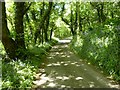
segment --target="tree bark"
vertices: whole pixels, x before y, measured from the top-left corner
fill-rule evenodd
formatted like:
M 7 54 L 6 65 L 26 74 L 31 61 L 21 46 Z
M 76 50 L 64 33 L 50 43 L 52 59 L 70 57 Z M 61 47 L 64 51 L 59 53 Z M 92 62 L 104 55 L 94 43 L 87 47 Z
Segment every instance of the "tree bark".
M 52 39 L 53 27 L 50 32 L 50 42 Z
M 24 36 L 24 31 L 23 20 L 24 12 L 25 14 L 24 10 L 25 4 L 24 6 L 25 2 L 15 2 L 16 7 L 15 16 L 15 25 L 16 35 L 16 39 L 15 40 L 17 44 L 18 48 L 22 48 L 25 49 L 25 45 Z
M 70 21 L 70 28 L 73 36 L 77 34 L 76 33 L 74 30 L 73 23 L 73 10 L 71 8 L 71 12 Z
M 78 8 L 78 2 L 76 2 L 76 5 L 75 16 L 74 29 L 75 34 L 77 34 L 77 30 L 76 32 L 78 25 L 78 10 L 79 6 Z
M 66 18 L 65 20 L 63 13 L 65 9 L 65 4 L 63 2 L 62 12 L 61 13 L 61 17 L 62 21 L 63 21 L 68 25 L 69 25 L 71 32 L 73 36 L 77 34 L 76 32 L 77 26 L 77 21 L 78 13 L 76 11 L 76 18 L 74 22 L 73 12 L 72 7 L 71 5 L 71 11 L 70 20 L 69 22 Z M 77 7 L 77 5 L 75 6 Z M 77 9 L 78 8 L 76 8 L 76 9 Z
M 8 28 L 7 25 L 7 19 L 6 15 L 5 2 L 2 2 L 2 42 L 6 51 L 6 52 L 11 59 L 16 59 L 17 55 L 16 56 L 17 52 L 16 54 L 17 47 L 15 41 L 10 37 L 10 33 Z
M 44 31 L 45 36 L 45 40 L 48 41 L 47 32 L 48 31 L 44 29 L 47 29 L 44 27 L 46 19 L 48 18 L 48 16 L 51 12 L 53 4 L 53 2 L 49 2 L 49 6 L 47 11 L 45 11 L 44 15 L 41 17 L 40 26 L 39 26 L 41 29 L 36 30 L 35 34 L 39 32 L 39 30 L 43 29 Z M 38 37 L 38 35 L 36 35 L 35 38 L 39 38 Z M 37 40 L 38 39 L 36 39 L 36 40 Z

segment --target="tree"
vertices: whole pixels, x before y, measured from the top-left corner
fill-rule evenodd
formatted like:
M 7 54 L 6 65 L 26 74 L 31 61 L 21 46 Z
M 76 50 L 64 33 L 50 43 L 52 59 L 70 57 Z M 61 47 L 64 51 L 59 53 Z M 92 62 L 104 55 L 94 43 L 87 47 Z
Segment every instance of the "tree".
M 6 52 L 11 59 L 14 59 L 21 58 L 20 54 L 22 54 L 20 53 L 24 54 L 18 50 L 21 48 L 25 49 L 24 34 L 23 21 L 23 17 L 25 13 L 26 13 L 29 8 L 31 4 L 26 8 L 24 7 L 20 7 L 25 5 L 23 4 L 25 3 L 17 3 L 16 1 L 16 6 L 15 19 L 15 23 L 16 37 L 14 41 L 10 35 L 10 32 L 7 25 L 7 18 L 6 13 L 5 2 L 3 2 L 2 5 L 2 27 L 3 25 L 2 30 L 2 42 L 6 51 Z
M 104 2 L 99 2 L 101 3 L 95 2 L 91 2 L 93 3 L 89 3 L 97 10 L 98 18 L 99 22 L 103 22 L 107 19 L 106 18 L 103 11 L 104 9 Z
M 24 36 L 24 32 L 23 19 L 24 16 L 29 9 L 30 5 L 31 7 L 31 2 L 27 8 L 25 6 L 25 2 L 15 2 L 16 9 L 15 12 L 15 25 L 16 37 L 15 41 L 16 41 L 18 48 L 22 48 L 25 49 L 25 45 Z
M 10 32 L 7 26 L 7 20 L 6 13 L 5 2 L 2 2 L 2 42 L 6 51 L 6 52 L 11 59 L 15 59 L 17 57 L 16 52 L 17 48 L 16 43 L 10 36 Z
M 78 26 L 77 22 L 78 24 L 78 13 L 79 15 L 78 10 L 78 3 L 76 1 L 76 7 L 75 8 L 76 10 L 73 9 L 73 5 L 71 3 L 70 11 L 71 9 L 70 18 L 68 21 L 65 17 L 64 19 L 64 14 L 63 13 L 65 9 L 65 3 L 63 3 L 62 11 L 61 14 L 61 18 L 64 23 L 65 21 L 65 24 L 69 25 L 69 27 L 73 36 L 75 36 L 77 34 L 77 30 L 76 32 Z M 74 10 L 75 12 L 75 17 L 74 14 Z
M 52 9 L 53 3 L 54 2 L 49 2 L 49 4 L 48 8 L 45 12 L 44 14 L 43 12 L 43 14 L 40 21 L 39 30 L 38 28 L 35 32 L 35 38 L 34 36 L 35 42 L 36 42 L 39 35 L 41 29 L 44 30 L 45 39 L 46 43 L 48 40 L 48 36 L 47 31 L 49 23 L 50 15 Z M 42 33 L 43 34 L 43 30 Z M 42 36 L 43 36 L 44 35 L 42 35 Z

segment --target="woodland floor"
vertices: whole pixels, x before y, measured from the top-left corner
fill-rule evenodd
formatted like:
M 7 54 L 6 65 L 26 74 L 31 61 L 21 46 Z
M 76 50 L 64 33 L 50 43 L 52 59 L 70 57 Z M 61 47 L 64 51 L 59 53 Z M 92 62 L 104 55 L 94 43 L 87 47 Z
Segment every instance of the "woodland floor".
M 36 85 L 33 87 L 42 88 L 111 88 L 120 88 L 120 86 L 115 84 L 112 80 L 108 79 L 108 77 L 102 73 L 103 72 L 95 68 L 95 66 L 91 66 L 93 65 L 87 63 L 81 59 L 79 57 L 69 50 L 68 45 L 69 40 L 67 43 L 62 43 L 65 42 L 61 40 L 57 45 L 53 46 L 49 53 L 45 59 L 46 62 L 42 65 L 37 75 L 36 76 L 36 81 L 34 81 L 32 82 Z

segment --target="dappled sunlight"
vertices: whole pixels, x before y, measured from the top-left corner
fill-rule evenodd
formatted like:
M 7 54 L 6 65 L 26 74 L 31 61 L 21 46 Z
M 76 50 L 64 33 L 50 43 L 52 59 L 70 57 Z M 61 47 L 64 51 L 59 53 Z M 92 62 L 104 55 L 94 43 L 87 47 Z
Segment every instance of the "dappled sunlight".
M 53 54 L 50 56 L 52 58 L 56 56 L 57 55 Z
M 50 83 L 46 86 L 51 87 L 55 87 L 56 85 L 56 84 L 52 82 L 53 83 Z
M 60 61 L 62 62 L 58 61 L 54 63 L 47 64 L 48 67 L 52 67 L 53 65 L 53 67 L 57 66 L 55 67 L 60 66 L 66 66 L 70 65 L 71 67 L 71 65 L 77 67 L 84 66 L 84 64 L 80 65 L 79 63 L 72 61 Z M 64 57 L 66 57 L 65 55 Z M 84 70 L 86 70 L 85 68 Z M 68 57 L 67 56 L 67 58 L 68 58 Z
M 109 83 L 108 85 L 112 88 L 119 88 L 120 90 L 120 85 L 116 84 L 113 84 Z
M 60 62 L 62 64 L 65 62 Z
M 73 65 L 78 63 L 76 62 L 74 62 L 70 64 L 72 64 Z
M 96 84 L 96 81 L 92 80 L 89 81 L 88 79 L 86 83 L 86 79 L 85 77 L 87 76 L 80 76 L 83 74 L 79 75 L 81 74 L 77 75 L 75 75 L 75 73 L 78 74 L 77 73 L 73 71 L 73 73 L 72 73 L 73 75 L 67 75 L 69 74 L 64 75 L 66 74 L 62 75 L 61 76 L 60 71 L 54 68 L 52 69 L 51 69 L 49 74 L 44 74 L 44 73 L 41 75 L 40 73 L 40 79 L 33 82 L 35 84 L 38 86 L 39 86 L 43 85 L 41 86 L 45 88 L 49 87 L 54 88 L 52 87 L 57 88 L 61 88 L 74 87 L 78 87 L 82 88 L 86 87 L 91 88 L 98 87 L 98 88 L 100 87 L 98 82 Z M 70 63 L 70 61 L 62 62 L 64 61 L 50 64 L 46 65 L 49 67 L 50 66 L 58 66 L 62 63 L 64 65 L 69 65 Z M 108 85 L 114 88 L 114 87 L 118 87 L 119 86 L 113 85 L 112 85 L 109 83 Z M 99 81 L 101 81 L 103 80 L 99 77 L 94 77 Z M 46 70 L 42 69 L 43 72 L 45 72 L 43 71 L 47 72 Z M 87 70 L 86 68 L 83 70 Z M 75 64 L 74 65 L 77 63 L 75 62 L 74 62 Z M 83 71 L 82 73 L 84 73 Z
M 61 54 L 58 52 L 56 52 L 56 55 Z
M 49 64 L 47 65 L 48 67 L 53 66 L 60 66 L 61 65 L 60 62 L 55 63 Z
M 76 65 L 78 67 L 82 65 Z
M 66 56 L 69 57 L 71 56 Z
M 70 79 L 70 77 L 64 76 L 63 77 L 59 76 L 55 78 L 58 79 L 65 81 L 63 80 L 66 80 Z
M 45 69 L 41 69 L 43 68 L 39 69 L 40 73 L 44 73 L 45 71 Z
M 56 49 L 60 46 L 55 46 L 51 48 Z
M 70 87 L 68 88 L 73 87 L 73 88 L 77 87 L 84 88 L 85 87 L 92 88 L 96 87 L 101 88 L 99 86 L 95 86 L 97 85 L 96 82 L 92 81 L 89 81 L 85 82 L 84 77 L 79 77 L 81 76 L 76 77 L 71 75 L 67 76 L 60 76 L 58 75 L 53 77 L 53 75 L 51 74 L 47 75 L 49 76 L 43 75 L 42 75 L 40 80 L 37 80 L 33 83 L 39 86 L 43 85 L 41 86 L 44 88 L 50 87 L 53 88 L 60 88 L 58 87 L 62 88 L 66 88 Z M 71 86 L 74 85 L 75 82 L 76 83 L 75 86 Z M 85 83 L 82 83 L 83 82 Z
M 37 80 L 35 81 L 32 82 L 36 85 L 39 86 L 46 83 L 48 81 L 44 80 Z
M 84 66 L 84 64 L 80 64 L 83 66 Z
M 58 45 L 52 47 L 53 49 L 51 51 L 55 49 L 57 49 L 57 51 L 60 51 L 64 49 L 62 48 L 67 48 L 69 46 L 65 44 L 66 45 L 60 45 L 62 46 Z
M 55 81 L 53 79 L 48 76 L 45 75 L 47 74 L 43 74 L 41 75 L 39 80 L 33 81 L 34 84 L 38 86 L 39 86 L 46 83 L 48 81 L 53 82 L 51 81 Z M 51 83 L 50 85 L 52 86 Z
M 91 88 L 95 87 L 95 82 L 90 82 L 90 88 Z
M 53 65 L 51 64 L 46 65 L 49 67 Z
M 104 82 L 104 78 L 102 77 L 94 71 L 89 66 L 88 67 L 89 63 L 86 63 L 86 64 L 82 62 L 83 60 L 76 57 L 75 57 L 73 53 L 68 50 L 68 45 L 57 45 L 55 46 L 54 46 L 50 52 L 52 52 L 47 56 L 48 63 L 45 68 L 46 69 L 41 69 L 40 72 L 41 74 L 37 75 L 39 76 L 38 80 L 37 80 L 33 83 L 43 88 L 72 88 L 92 88 L 109 87 L 118 87 L 116 86 L 111 86 L 113 85 L 105 82 Z M 102 81 L 103 83 L 101 83 Z
M 60 52 L 59 55 L 66 55 L 62 52 Z
M 82 80 L 84 78 L 80 77 L 78 77 L 74 79 L 78 80 Z
M 66 86 L 65 85 L 61 85 L 61 88 L 65 88 Z
M 51 56 L 49 57 L 47 58 L 49 59 L 53 59 L 53 57 Z
M 69 64 L 64 64 L 64 66 L 67 66 Z
M 67 56 L 65 55 L 60 56 L 63 57 L 63 58 Z
M 70 43 L 72 41 L 70 40 L 60 40 L 57 42 L 62 43 Z

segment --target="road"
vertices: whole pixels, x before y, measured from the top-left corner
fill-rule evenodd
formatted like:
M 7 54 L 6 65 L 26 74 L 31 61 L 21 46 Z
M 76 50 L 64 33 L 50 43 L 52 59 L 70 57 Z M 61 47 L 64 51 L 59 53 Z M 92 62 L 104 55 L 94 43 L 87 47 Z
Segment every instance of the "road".
M 108 76 L 106 76 L 99 70 L 95 68 L 95 67 L 88 63 L 84 62 L 85 61 L 79 58 L 81 57 L 79 57 L 69 50 L 68 45 L 69 40 L 67 43 L 64 43 L 64 39 L 63 42 L 61 39 L 60 43 L 52 47 L 52 48 L 49 53 L 45 59 L 45 63 L 43 63 L 43 67 L 41 69 L 40 67 L 39 73 L 35 76 L 36 78 L 36 80 L 32 82 L 35 84 L 35 87 L 44 88 L 119 88 L 120 86 L 115 84 L 112 80 L 108 79 Z

